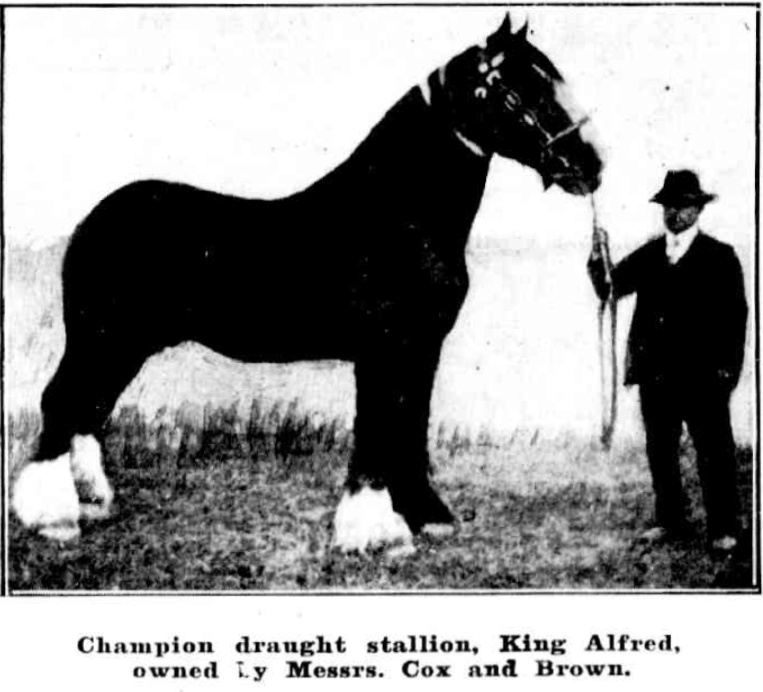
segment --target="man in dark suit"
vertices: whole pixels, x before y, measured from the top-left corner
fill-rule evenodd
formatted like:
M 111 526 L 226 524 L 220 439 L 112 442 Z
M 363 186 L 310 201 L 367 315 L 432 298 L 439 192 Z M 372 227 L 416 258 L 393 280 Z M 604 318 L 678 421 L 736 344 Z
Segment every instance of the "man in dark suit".
M 729 398 L 740 377 L 744 354 L 747 308 L 741 267 L 733 248 L 699 231 L 698 220 L 702 209 L 716 197 L 702 190 L 696 173 L 688 170 L 668 171 L 662 188 L 650 201 L 663 205 L 665 233 L 649 241 L 613 267 L 606 267 L 607 255 L 595 246 L 587 267 L 597 294 L 602 300 L 612 294 L 616 300 L 635 291 L 637 300 L 629 337 L 625 385 L 639 384 L 642 415 L 646 434 L 646 448 L 655 494 L 655 526 L 644 534 L 649 539 L 681 537 L 687 529 L 679 462 L 679 443 L 684 420 L 695 445 L 706 513 L 708 533 L 713 548 L 728 551 L 736 546 L 736 478 L 735 447 L 730 420 Z

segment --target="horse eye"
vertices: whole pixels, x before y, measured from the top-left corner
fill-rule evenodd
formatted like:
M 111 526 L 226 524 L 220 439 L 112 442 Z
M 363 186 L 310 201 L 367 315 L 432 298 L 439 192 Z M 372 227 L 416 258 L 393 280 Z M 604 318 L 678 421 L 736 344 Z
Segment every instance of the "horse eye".
M 480 99 L 484 99 L 487 97 L 487 93 L 488 93 L 486 88 L 481 86 L 476 89 L 474 93 L 476 97 Z

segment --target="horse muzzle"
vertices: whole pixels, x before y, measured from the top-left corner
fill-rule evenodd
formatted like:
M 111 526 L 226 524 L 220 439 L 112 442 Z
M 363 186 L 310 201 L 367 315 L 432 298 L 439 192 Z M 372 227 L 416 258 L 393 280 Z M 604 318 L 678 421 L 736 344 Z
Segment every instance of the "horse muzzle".
M 555 184 L 567 193 L 580 196 L 588 195 L 597 190 L 601 183 L 602 161 L 594 147 L 587 143 L 575 147 L 575 152 L 556 152 L 552 155 L 547 157 L 543 163 L 541 176 L 546 189 Z

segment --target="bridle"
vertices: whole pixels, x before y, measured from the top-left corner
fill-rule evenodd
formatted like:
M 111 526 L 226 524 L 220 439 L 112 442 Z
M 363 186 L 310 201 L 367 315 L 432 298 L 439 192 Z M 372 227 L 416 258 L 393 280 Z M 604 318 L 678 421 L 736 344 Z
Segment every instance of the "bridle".
M 549 136 L 544 132 L 548 137 L 547 141 L 541 147 L 539 167 L 540 170 L 551 170 L 552 164 L 566 172 L 573 171 L 573 167 L 567 157 L 558 152 L 554 152 L 554 146 L 567 137 L 577 132 L 589 122 L 589 116 L 584 116 L 578 120 L 573 122 L 569 126 L 553 136 Z
M 534 110 L 524 107 L 522 99 L 516 91 L 500 83 L 501 72 L 496 68 L 505 60 L 504 54 L 499 54 L 489 63 L 484 59 L 478 66 L 478 70 L 482 77 L 482 83 L 474 89 L 473 96 L 480 101 L 486 99 L 490 91 L 501 90 L 506 111 L 515 113 L 519 121 L 533 130 L 540 149 L 540 164 L 544 169 L 552 159 L 560 161 L 565 168 L 571 168 L 566 158 L 554 152 L 555 145 L 579 131 L 589 120 L 589 116 L 584 116 L 556 133 L 551 133 L 543 127 Z M 425 81 L 419 87 L 426 103 L 431 106 L 433 101 L 430 80 L 435 79 L 437 86 L 442 93 L 448 94 L 447 83 L 447 65 L 443 65 Z M 457 128 L 453 127 L 456 137 L 475 154 L 486 157 L 489 153 L 483 147 L 469 138 Z M 498 85 L 494 84 L 498 79 Z
M 505 59 L 505 54 L 500 54 L 491 60 L 483 59 L 477 67 L 481 77 L 480 84 L 474 88 L 473 97 L 478 100 L 486 100 L 491 91 L 499 90 L 506 110 L 511 113 L 527 128 L 533 130 L 540 149 L 539 169 L 548 170 L 552 160 L 557 167 L 561 164 L 564 170 L 571 170 L 572 166 L 565 156 L 555 151 L 556 146 L 570 136 L 580 131 L 589 121 L 588 115 L 572 121 L 561 130 L 551 133 L 543 126 L 534 110 L 524 106 L 522 99 L 516 91 L 502 83 L 499 67 Z M 601 301 L 598 310 L 601 406 L 602 414 L 600 440 L 605 449 L 610 449 L 617 415 L 617 371 L 616 348 L 617 311 L 615 298 L 611 295 L 608 299 Z M 441 67 L 419 86 L 423 98 L 428 106 L 433 106 L 433 85 L 448 98 L 446 65 Z M 477 156 L 486 157 L 491 154 L 454 126 L 452 131 L 460 142 Z M 606 238 L 601 235 L 597 220 L 594 202 L 591 195 L 594 217 L 594 241 L 607 254 L 607 267 L 611 266 Z M 607 392 L 607 358 L 610 362 L 610 388 Z M 610 329 L 608 336 L 604 327 L 609 314 Z M 547 79 L 551 79 L 538 66 L 532 66 Z
M 439 68 L 424 81 L 419 86 L 422 96 L 426 104 L 431 107 L 433 104 L 433 91 L 429 83 L 436 77 L 435 81 L 440 92 L 447 95 L 448 91 L 446 87 L 446 65 Z M 465 147 L 477 156 L 482 158 L 487 157 L 491 154 L 486 151 L 478 144 L 462 133 L 457 127 L 452 127 L 455 136 L 461 143 Z
M 566 128 L 565 128 L 553 136 L 550 135 L 539 126 L 539 128 L 547 139 L 545 143 L 542 146 L 542 153 L 547 153 L 557 143 L 567 137 L 577 132 L 590 121 L 590 117 L 586 115 L 573 122 Z
M 479 100 L 487 99 L 491 91 L 501 100 L 506 111 L 513 114 L 523 126 L 532 132 L 540 148 L 539 172 L 550 171 L 552 166 L 559 172 L 573 171 L 573 167 L 566 156 L 554 149 L 568 137 L 579 132 L 589 120 L 588 116 L 573 120 L 564 129 L 551 133 L 543 126 L 535 110 L 526 106 L 516 90 L 503 84 L 499 67 L 506 57 L 500 53 L 489 62 L 485 58 L 478 64 L 478 71 L 482 77 L 474 92 L 474 97 Z M 610 449 L 614 433 L 617 416 L 618 377 L 616 343 L 617 321 L 617 307 L 615 298 L 611 292 L 607 299 L 600 301 L 598 308 L 598 323 L 601 407 L 601 421 L 600 442 L 605 449 Z M 591 197 L 594 241 L 604 256 L 606 270 L 609 275 L 612 264 L 606 237 L 599 226 L 593 195 Z M 538 66 L 532 66 L 549 84 L 553 79 Z M 607 275 L 607 280 L 611 285 L 611 277 Z M 609 330 L 606 324 L 608 318 Z
M 578 132 L 590 120 L 587 115 L 571 122 L 568 126 L 557 132 L 551 134 L 541 123 L 534 109 L 525 106 L 521 97 L 515 89 L 502 85 L 499 67 L 505 60 L 504 54 L 499 54 L 490 61 L 484 60 L 478 65 L 478 71 L 482 76 L 482 83 L 474 89 L 474 96 L 480 100 L 487 99 L 490 92 L 498 89 L 506 111 L 515 115 L 518 122 L 533 131 L 539 144 L 541 166 L 545 166 L 552 157 L 561 161 L 565 168 L 570 168 L 569 163 L 565 157 L 554 153 L 554 146 L 568 137 Z M 538 67 L 533 65 L 534 69 L 542 75 L 547 82 L 551 79 Z

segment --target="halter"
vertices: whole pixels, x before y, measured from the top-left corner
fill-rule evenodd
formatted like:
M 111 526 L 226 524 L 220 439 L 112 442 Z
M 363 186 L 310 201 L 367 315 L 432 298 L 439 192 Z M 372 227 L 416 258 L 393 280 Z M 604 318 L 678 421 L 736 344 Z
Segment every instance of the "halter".
M 552 156 L 553 147 L 567 137 L 579 131 L 589 120 L 589 116 L 584 116 L 575 121 L 571 122 L 569 126 L 554 134 L 547 131 L 540 122 L 534 110 L 523 107 L 523 101 L 519 94 L 513 89 L 502 85 L 499 81 L 499 88 L 502 92 L 503 100 L 509 112 L 517 114 L 518 120 L 534 130 L 541 147 L 540 160 L 541 166 L 545 167 Z M 484 84 L 475 88 L 474 95 L 478 100 L 486 99 L 490 90 L 496 88 L 493 83 L 502 76 L 498 68 L 505 60 L 504 54 L 498 54 L 489 63 L 483 60 L 478 66 L 478 70 L 484 77 Z M 533 65 L 534 69 L 538 72 L 547 80 L 551 79 L 538 67 Z M 556 156 L 562 162 L 565 167 L 570 167 L 568 162 L 564 156 Z
M 445 76 L 446 66 L 441 66 L 436 72 L 429 76 L 426 80 L 419 84 L 419 88 L 426 104 L 431 107 L 432 105 L 432 90 L 430 86 L 430 79 L 436 75 L 439 87 L 446 93 L 445 86 Z M 475 155 L 482 158 L 490 155 L 478 144 L 464 135 L 461 131 L 453 126 L 453 132 L 458 140 Z
M 557 133 L 553 134 L 549 133 L 541 124 L 533 110 L 525 109 L 519 112 L 519 116 L 522 122 L 531 127 L 538 133 L 538 139 L 541 144 L 541 165 L 545 166 L 547 161 L 551 158 L 553 147 L 567 137 L 579 131 L 589 120 L 589 116 L 584 116 Z M 490 88 L 495 88 L 493 82 L 501 76 L 498 67 L 504 62 L 505 58 L 504 54 L 498 54 L 489 64 L 484 60 L 478 67 L 479 72 L 484 75 L 484 84 L 475 88 L 474 95 L 479 100 L 487 98 Z M 418 86 L 427 105 L 432 106 L 432 89 L 429 81 L 436 75 L 438 85 L 447 95 L 446 82 L 446 73 L 447 65 L 440 67 L 426 80 Z M 454 133 L 461 143 L 476 155 L 483 157 L 489 154 L 478 144 L 466 136 L 454 126 Z M 523 100 L 513 89 L 503 87 L 504 100 L 510 112 L 516 113 Z M 567 166 L 569 165 L 564 157 L 557 157 Z
M 553 136 L 548 135 L 548 133 L 540 128 L 543 133 L 549 138 L 544 146 L 544 150 L 548 150 L 555 144 L 562 139 L 578 131 L 590 121 L 590 119 L 588 115 L 582 117 L 578 120 L 572 123 L 566 128 L 557 134 Z

